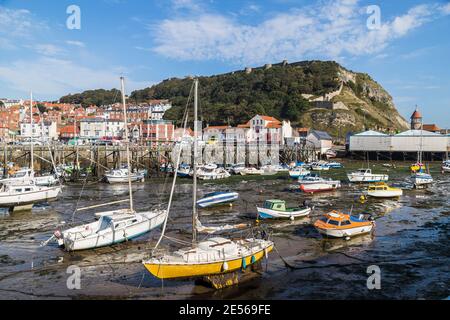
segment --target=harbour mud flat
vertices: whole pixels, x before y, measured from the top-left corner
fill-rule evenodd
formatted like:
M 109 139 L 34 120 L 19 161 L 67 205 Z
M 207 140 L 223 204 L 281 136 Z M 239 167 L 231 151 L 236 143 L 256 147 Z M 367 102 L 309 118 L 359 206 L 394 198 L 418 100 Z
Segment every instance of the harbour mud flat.
M 276 248 L 262 264 L 263 273 L 250 275 L 239 285 L 216 291 L 191 281 L 160 281 L 145 271 L 141 263 L 150 253 L 160 234 L 158 229 L 131 242 L 89 251 L 69 253 L 63 251 L 53 243 L 41 248 L 40 243 L 49 238 L 56 229 L 75 223 L 94 220 L 94 210 L 75 213 L 74 209 L 126 198 L 128 194 L 127 185 L 90 184 L 65 186 L 61 200 L 46 205 L 35 206 L 31 212 L 0 213 L 0 298 L 5 299 L 415 299 L 444 299 L 449 297 L 450 269 L 450 175 L 440 174 L 438 164 L 432 166 L 431 172 L 436 182 L 429 190 L 413 190 L 407 180 L 409 163 L 396 163 L 396 168 L 386 168 L 377 162 L 372 169 L 378 172 L 387 172 L 390 176 L 390 182 L 404 188 L 404 195 L 398 200 L 376 200 L 360 201 L 362 186 L 345 184 L 338 191 L 312 195 L 292 191 L 288 186 L 296 184 L 286 173 L 273 176 L 255 177 L 235 176 L 220 182 L 200 183 L 199 196 L 209 192 L 229 189 L 239 192 L 241 198 L 231 207 L 221 207 L 200 211 L 200 219 L 204 225 L 217 225 L 241 223 L 256 223 L 256 205 L 267 199 L 283 199 L 293 206 L 307 200 L 315 207 L 310 217 L 293 221 L 278 220 L 260 222 L 272 235 Z M 312 222 L 331 209 L 371 213 L 377 220 L 374 234 L 354 238 L 348 241 L 323 239 L 312 226 Z M 179 179 L 176 189 L 174 204 L 168 223 L 168 237 L 190 241 L 191 215 L 191 179 Z M 146 209 L 167 201 L 170 179 L 148 180 L 145 184 L 133 185 L 135 208 Z M 369 290 L 367 286 L 367 268 L 374 265 L 380 267 L 380 289 Z M 365 165 L 360 162 L 347 162 L 345 168 L 323 173 L 323 176 L 345 180 L 345 172 Z M 80 290 L 70 290 L 67 285 L 71 280 L 70 266 L 78 267 L 81 273 Z M 166 238 L 162 246 L 172 250 L 177 245 Z

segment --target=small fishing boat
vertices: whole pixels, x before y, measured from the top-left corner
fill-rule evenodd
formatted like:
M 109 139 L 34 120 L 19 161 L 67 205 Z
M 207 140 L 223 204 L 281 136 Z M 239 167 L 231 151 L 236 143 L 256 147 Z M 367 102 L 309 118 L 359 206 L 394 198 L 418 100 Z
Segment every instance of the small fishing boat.
M 112 170 L 106 173 L 105 174 L 106 181 L 111 184 L 118 183 L 127 183 L 128 181 L 128 169 L 126 168 L 121 168 L 123 169 L 118 169 Z M 144 173 L 140 172 L 134 172 L 130 174 L 130 178 L 132 182 L 143 182 L 145 178 L 144 177 Z
M 329 168 L 336 169 L 342 168 L 344 166 L 341 163 L 333 161 L 334 162 L 331 162 L 327 163 L 327 165 Z
M 289 171 L 289 175 L 291 178 L 298 179 L 306 176 L 310 174 L 311 172 L 303 167 L 297 167 Z
M 241 174 L 239 173 L 246 168 L 245 165 L 246 164 L 236 164 L 232 166 L 230 170 L 232 174 L 239 175 L 237 174 Z
M 262 175 L 264 172 L 264 170 L 255 168 L 254 167 L 250 167 L 248 168 L 244 168 L 244 169 L 240 171 L 240 174 L 244 176 L 247 175 Z
M 435 181 L 429 173 L 422 172 L 420 171 L 415 173 L 411 176 L 412 183 L 413 181 L 414 188 L 418 189 L 422 189 L 427 187 L 433 183 Z
M 185 164 L 181 164 L 179 169 L 178 170 L 178 176 L 181 177 L 189 177 L 191 172 L 191 167 L 189 165 Z
M 232 175 L 223 168 L 219 168 L 216 166 L 207 166 L 209 165 L 202 167 L 197 170 L 197 177 L 201 180 L 213 180 L 229 178 Z
M 347 176 L 350 182 L 360 182 L 364 183 L 381 182 L 387 181 L 389 180 L 389 176 L 385 174 L 374 174 L 371 169 L 365 169 L 363 168 L 351 173 L 348 173 Z
M 375 226 L 375 222 L 370 215 L 366 220 L 364 214 L 361 214 L 357 217 L 337 211 L 333 211 L 328 213 L 323 217 L 318 220 L 314 224 L 314 226 L 319 233 L 328 237 L 340 238 L 344 238 L 348 240 L 351 237 L 363 234 L 370 233 Z
M 278 218 L 288 218 L 292 220 L 296 218 L 305 217 L 311 213 L 312 209 L 308 207 L 304 207 L 290 208 L 286 207 L 286 202 L 283 200 L 265 200 L 263 207 L 257 207 L 258 217 L 263 219 Z
M 450 172 L 450 160 L 445 160 L 447 161 L 443 161 L 442 167 L 442 171 L 445 172 Z
M 215 192 L 207 194 L 202 198 L 197 201 L 197 205 L 202 208 L 203 208 L 220 205 L 230 204 L 237 200 L 239 198 L 239 194 L 236 192 L 232 192 L 226 191 L 224 192 Z
M 392 187 L 387 184 L 383 182 L 379 182 L 381 183 L 377 183 L 369 185 L 367 192 L 367 195 L 372 197 L 381 198 L 392 198 L 399 197 L 403 195 L 403 190 L 399 188 Z
M 300 190 L 301 190 L 306 193 L 313 193 L 331 191 L 336 190 L 336 189 L 341 187 L 341 182 L 337 180 L 327 180 L 323 179 L 322 181 L 311 182 L 301 183 L 300 186 Z

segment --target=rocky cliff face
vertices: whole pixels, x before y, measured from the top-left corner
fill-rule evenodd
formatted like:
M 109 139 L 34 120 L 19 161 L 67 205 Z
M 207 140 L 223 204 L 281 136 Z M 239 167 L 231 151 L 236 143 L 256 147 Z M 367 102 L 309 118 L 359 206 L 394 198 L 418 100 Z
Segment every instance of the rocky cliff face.
M 408 123 L 398 112 L 389 93 L 380 85 L 367 74 L 351 72 L 342 67 L 339 67 L 338 76 L 342 84 L 340 92 L 334 92 L 333 96 L 330 101 L 333 105 L 328 104 L 328 108 L 312 103 L 313 105 L 302 117 L 301 121 L 303 125 L 329 131 L 342 138 L 347 131 L 360 131 L 370 129 L 388 131 L 403 130 L 409 127 Z

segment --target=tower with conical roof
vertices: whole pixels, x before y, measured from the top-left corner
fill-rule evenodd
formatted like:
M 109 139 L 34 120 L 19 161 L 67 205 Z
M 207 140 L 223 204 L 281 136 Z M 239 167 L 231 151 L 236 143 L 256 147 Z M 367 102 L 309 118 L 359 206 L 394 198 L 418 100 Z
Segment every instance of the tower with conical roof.
M 417 105 L 416 108 L 414 112 L 411 116 L 411 129 L 414 130 L 421 130 L 422 128 L 422 116 L 418 109 Z

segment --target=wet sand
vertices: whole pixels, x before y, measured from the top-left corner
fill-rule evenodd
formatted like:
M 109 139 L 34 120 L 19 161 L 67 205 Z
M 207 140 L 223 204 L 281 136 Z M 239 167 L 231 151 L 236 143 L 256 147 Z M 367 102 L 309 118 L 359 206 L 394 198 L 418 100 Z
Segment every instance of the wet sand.
M 409 163 L 396 163 L 397 169 L 383 167 L 381 162 L 372 164 L 374 171 L 390 173 L 390 182 L 406 189 L 401 200 L 370 200 L 362 204 L 359 199 L 362 186 L 346 184 L 345 173 L 365 165 L 360 162 L 344 162 L 346 168 L 324 172 L 322 176 L 343 179 L 343 188 L 335 192 L 310 195 L 289 191 L 289 186 L 297 183 L 288 177 L 287 173 L 263 177 L 244 177 L 236 176 L 222 182 L 200 183 L 199 194 L 226 189 L 238 191 L 241 197 L 233 206 L 200 210 L 200 219 L 204 225 L 215 224 L 255 223 L 256 205 L 270 198 L 285 199 L 292 207 L 308 199 L 316 207 L 310 217 L 293 221 L 264 221 L 263 225 L 271 230 L 276 249 L 263 264 L 264 273 L 252 275 L 238 285 L 218 291 L 196 284 L 192 281 L 160 281 L 145 271 L 141 263 L 149 254 L 160 234 L 158 229 L 131 242 L 89 251 L 70 253 L 64 252 L 53 243 L 45 247 L 40 247 L 40 242 L 49 238 L 56 229 L 69 223 L 74 218 L 75 223 L 94 220 L 94 210 L 73 214 L 74 209 L 126 198 L 128 194 L 127 185 L 87 184 L 65 186 L 61 200 L 45 205 L 35 206 L 31 212 L 0 214 L 0 298 L 5 299 L 265 299 L 443 299 L 449 296 L 450 273 L 449 240 L 450 196 L 450 174 L 441 175 L 438 162 L 430 170 L 436 182 L 429 190 L 413 190 L 407 180 Z M 353 205 L 353 212 L 369 212 L 376 218 L 376 229 L 373 235 L 357 237 L 348 241 L 323 239 L 311 225 L 322 214 L 332 209 L 349 211 Z M 191 214 L 191 179 L 178 179 L 173 209 L 168 222 L 168 236 L 189 241 Z M 147 183 L 134 185 L 135 208 L 144 210 L 167 200 L 171 179 L 147 179 Z M 366 284 L 368 276 L 366 270 L 369 265 L 378 265 L 381 269 L 381 290 L 368 290 Z M 68 290 L 66 283 L 69 274 L 65 272 L 70 264 L 81 267 L 81 290 Z M 177 244 L 165 239 L 161 245 L 165 248 L 174 248 Z

